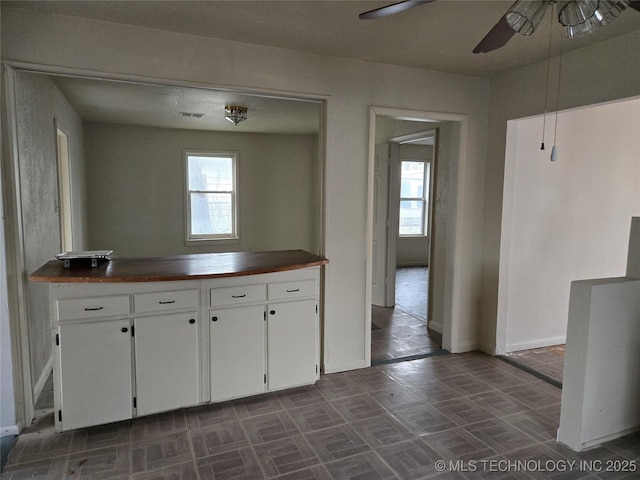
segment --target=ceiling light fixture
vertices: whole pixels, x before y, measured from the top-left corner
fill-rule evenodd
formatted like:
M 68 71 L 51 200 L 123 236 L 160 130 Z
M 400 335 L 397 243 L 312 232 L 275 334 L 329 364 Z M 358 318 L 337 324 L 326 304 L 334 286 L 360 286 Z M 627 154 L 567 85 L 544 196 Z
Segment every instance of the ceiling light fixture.
M 629 5 L 628 0 L 613 1 L 609 0 L 584 0 L 558 1 L 554 0 L 548 1 L 517 0 L 509 9 L 504 18 L 509 26 L 515 31 L 523 35 L 531 35 L 539 25 L 543 18 L 549 5 L 554 3 L 558 3 L 558 20 L 563 26 L 567 38 L 573 38 L 585 36 L 592 33 L 599 27 L 612 22 Z
M 247 119 L 248 108 L 239 106 L 229 105 L 231 106 L 225 106 L 225 119 L 231 122 L 235 125 Z

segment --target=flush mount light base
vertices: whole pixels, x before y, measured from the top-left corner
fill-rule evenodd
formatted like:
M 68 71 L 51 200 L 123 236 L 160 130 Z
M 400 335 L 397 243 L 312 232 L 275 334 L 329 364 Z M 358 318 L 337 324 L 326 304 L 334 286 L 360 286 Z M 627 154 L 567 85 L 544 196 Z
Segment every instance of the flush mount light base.
M 230 105 L 225 107 L 225 119 L 231 122 L 235 125 L 247 119 L 248 108 L 245 107 Z

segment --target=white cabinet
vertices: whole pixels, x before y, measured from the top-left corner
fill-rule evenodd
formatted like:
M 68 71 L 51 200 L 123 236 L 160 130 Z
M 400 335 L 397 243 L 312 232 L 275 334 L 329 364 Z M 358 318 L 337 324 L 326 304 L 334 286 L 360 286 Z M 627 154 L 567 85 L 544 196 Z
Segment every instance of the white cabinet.
M 289 302 L 273 303 L 268 304 L 267 329 L 267 335 L 269 346 L 269 350 L 267 363 L 269 372 L 268 379 L 269 390 L 280 390 L 284 388 L 310 384 L 315 381 L 317 372 L 316 353 L 317 336 L 315 319 L 316 315 L 316 304 L 315 299 L 309 299 Z
M 198 316 L 196 311 L 134 318 L 135 334 L 136 412 L 138 416 L 160 412 L 197 404 L 199 400 L 198 393 L 199 364 L 198 359 Z
M 132 416 L 132 396 L 131 330 L 129 319 L 120 319 L 61 325 L 56 336 L 59 352 L 57 368 L 59 375 L 58 379 L 62 394 L 58 400 L 63 403 L 65 409 L 59 409 L 56 416 L 56 425 L 63 430 L 101 424 L 129 418 Z
M 57 431 L 107 423 L 208 402 L 218 402 L 313 383 L 319 378 L 319 331 L 318 310 L 320 267 L 311 267 L 276 272 L 192 280 L 118 283 L 50 283 L 50 309 L 54 342 L 54 392 Z
M 265 364 L 264 309 L 263 305 L 230 307 L 210 311 L 210 367 L 211 401 L 219 401 L 261 393 L 265 391 Z

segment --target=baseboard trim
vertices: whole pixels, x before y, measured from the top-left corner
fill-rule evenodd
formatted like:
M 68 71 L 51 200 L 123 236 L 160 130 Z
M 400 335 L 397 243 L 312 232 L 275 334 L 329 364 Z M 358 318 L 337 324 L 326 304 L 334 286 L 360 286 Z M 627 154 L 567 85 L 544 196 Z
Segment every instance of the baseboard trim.
M 438 333 L 442 334 L 443 332 L 443 325 L 441 322 L 429 321 L 427 325 L 429 329 L 436 331 Z
M 351 361 L 335 363 L 331 364 L 325 364 L 323 370 L 325 374 L 337 373 L 347 371 L 365 368 L 369 367 L 363 359 Z
M 506 349 L 507 352 L 512 352 L 516 351 L 533 349 L 563 344 L 567 343 L 566 342 L 566 335 L 562 335 L 564 336 L 559 336 L 529 341 L 507 344 Z
M 20 431 L 18 425 L 8 425 L 10 426 L 1 427 L 0 430 L 0 437 L 10 436 L 14 436 L 19 435 Z

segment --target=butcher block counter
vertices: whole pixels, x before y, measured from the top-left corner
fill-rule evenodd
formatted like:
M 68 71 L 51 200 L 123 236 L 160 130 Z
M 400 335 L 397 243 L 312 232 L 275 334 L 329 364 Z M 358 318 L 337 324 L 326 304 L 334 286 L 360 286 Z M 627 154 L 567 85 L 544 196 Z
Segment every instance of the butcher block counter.
M 54 353 L 54 391 L 56 431 L 62 431 L 108 423 L 200 404 L 225 401 L 315 383 L 320 374 L 321 268 L 329 262 L 324 258 L 302 250 L 201 254 L 146 258 L 114 258 L 95 267 L 80 265 L 66 268 L 60 260 L 49 261 L 30 276 L 30 281 L 49 283 L 50 318 Z

